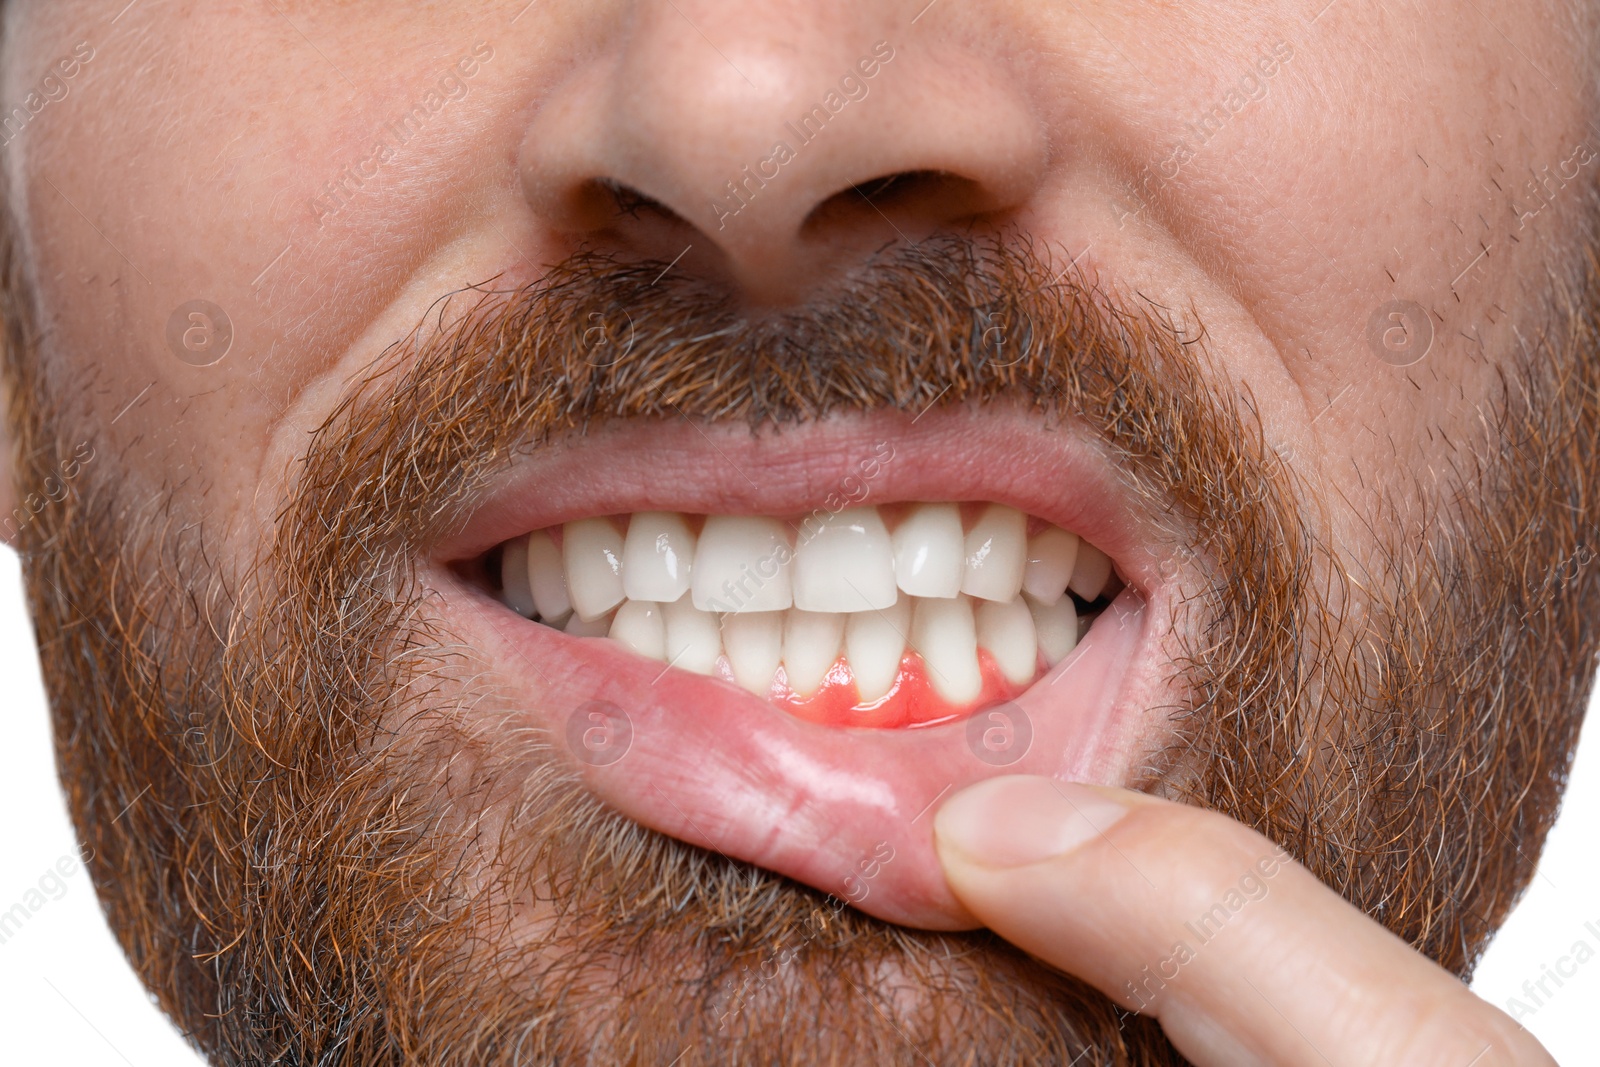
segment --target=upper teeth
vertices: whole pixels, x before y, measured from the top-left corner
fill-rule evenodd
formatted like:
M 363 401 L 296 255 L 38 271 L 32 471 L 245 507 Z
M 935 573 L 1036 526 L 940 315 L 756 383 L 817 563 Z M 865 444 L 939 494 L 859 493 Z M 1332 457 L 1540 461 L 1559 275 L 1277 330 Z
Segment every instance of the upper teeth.
M 698 609 L 725 612 L 783 610 L 793 605 L 790 533 L 779 520 L 754 516 L 706 516 L 698 546 L 691 540 L 688 544 L 694 559 L 691 569 L 693 605 Z
M 892 608 L 898 599 L 890 537 L 876 507 L 858 507 L 842 511 L 818 523 L 814 533 L 800 542 L 794 559 L 794 606 L 810 612 L 860 612 Z
M 696 547 L 696 538 L 682 514 L 662 512 L 642 512 L 632 516 L 623 550 L 623 582 L 625 596 L 631 600 L 670 602 L 678 599 L 690 589 L 690 570 Z
M 1030 536 L 1028 516 L 1006 505 L 982 505 L 963 529 L 962 508 L 954 503 L 922 503 L 815 513 L 798 524 L 767 517 L 640 512 L 627 519 L 625 530 L 610 518 L 578 519 L 562 527 L 560 545 L 545 529 L 505 543 L 501 558 L 502 600 L 519 613 L 584 636 L 608 635 L 639 654 L 710 675 L 724 656 L 730 676 L 754 693 L 768 694 L 781 665 L 786 685 L 801 697 L 817 690 L 843 654 L 864 703 L 878 700 L 893 688 L 906 647 L 922 655 L 933 688 L 953 704 L 971 702 L 982 685 L 977 652 L 986 648 L 1008 682 L 1023 686 L 1074 648 L 1082 626 L 1069 591 L 1085 603 L 1100 598 L 1111 579 L 1110 559 L 1074 534 L 1048 524 Z

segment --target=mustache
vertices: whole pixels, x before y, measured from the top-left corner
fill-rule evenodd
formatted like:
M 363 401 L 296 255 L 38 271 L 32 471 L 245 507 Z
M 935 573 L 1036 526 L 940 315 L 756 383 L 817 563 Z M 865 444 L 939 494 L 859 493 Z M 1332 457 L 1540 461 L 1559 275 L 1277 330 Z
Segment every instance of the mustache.
M 1159 306 L 1105 291 L 1073 266 L 1058 271 L 1027 239 L 944 237 L 892 248 L 792 309 L 750 309 L 715 281 L 670 272 L 667 265 L 581 251 L 516 291 L 477 285 L 440 300 L 418 329 L 385 352 L 314 435 L 297 493 L 301 518 L 323 531 L 329 510 L 362 516 L 370 539 L 390 560 L 437 537 L 461 503 L 507 462 L 554 436 L 616 419 L 746 422 L 754 432 L 841 413 L 1006 401 L 1029 405 L 1048 421 L 1072 417 L 1106 443 L 1154 520 L 1190 556 L 1213 535 L 1234 534 L 1253 518 L 1276 523 L 1291 500 L 1286 483 L 1263 462 L 1252 414 L 1219 392 L 1204 361 L 1201 340 Z

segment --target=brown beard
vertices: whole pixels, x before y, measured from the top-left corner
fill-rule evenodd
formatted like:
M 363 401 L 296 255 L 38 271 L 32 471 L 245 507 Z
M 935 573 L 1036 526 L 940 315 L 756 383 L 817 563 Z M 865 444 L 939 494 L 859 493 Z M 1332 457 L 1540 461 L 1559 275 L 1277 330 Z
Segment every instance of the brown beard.
M 250 569 L 225 569 L 175 492 L 162 515 L 131 517 L 108 445 L 67 496 L 22 530 L 27 579 L 55 721 L 61 775 L 112 928 L 161 1005 L 216 1063 L 652 1063 L 1161 1064 L 1182 1062 L 1153 1024 L 984 933 L 938 934 L 902 929 L 844 909 L 804 886 L 640 828 L 589 798 L 546 738 L 508 733 L 456 680 L 492 670 L 443 631 L 419 594 L 415 563 L 459 520 L 461 507 L 516 455 L 610 418 L 746 420 L 754 432 L 838 412 L 956 402 L 1028 403 L 1042 419 L 1081 419 L 1117 456 L 1128 491 L 1173 522 L 1166 536 L 1210 578 L 1188 591 L 1176 675 L 1178 743 L 1152 758 L 1143 787 L 1223 811 L 1283 844 L 1330 885 L 1446 968 L 1465 976 L 1528 878 L 1559 798 L 1591 678 L 1597 605 L 1586 506 L 1596 485 L 1596 269 L 1551 296 L 1550 328 L 1504 366 L 1478 445 L 1457 444 L 1452 482 L 1390 486 L 1382 499 L 1428 531 L 1378 528 L 1375 550 L 1343 552 L 1316 531 L 1309 497 L 1195 340 L 1159 311 L 1057 273 L 1027 247 L 947 238 L 887 254 L 799 310 L 752 320 L 707 283 L 581 255 L 523 291 L 484 294 L 469 312 L 388 352 L 314 436 L 267 549 Z M 18 265 L 8 260 L 7 370 L 25 478 L 38 486 L 87 435 L 31 349 Z M 624 360 L 595 359 L 594 329 L 628 321 L 635 341 Z

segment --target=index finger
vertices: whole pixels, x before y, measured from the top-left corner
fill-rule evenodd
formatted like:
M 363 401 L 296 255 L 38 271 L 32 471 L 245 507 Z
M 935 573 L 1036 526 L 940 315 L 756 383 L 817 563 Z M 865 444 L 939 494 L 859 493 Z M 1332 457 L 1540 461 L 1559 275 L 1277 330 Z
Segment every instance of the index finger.
M 1481 1067 L 1554 1063 L 1534 1038 L 1505 1015 L 1324 885 L 1264 837 L 1221 815 L 1122 790 L 1090 787 L 1031 776 L 989 779 L 946 802 L 936 820 L 937 847 L 953 892 L 985 925 L 1039 958 L 1089 981 L 1126 1008 L 1155 1016 L 1175 1046 L 1198 1065 L 1407 1063 L 1419 1067 Z

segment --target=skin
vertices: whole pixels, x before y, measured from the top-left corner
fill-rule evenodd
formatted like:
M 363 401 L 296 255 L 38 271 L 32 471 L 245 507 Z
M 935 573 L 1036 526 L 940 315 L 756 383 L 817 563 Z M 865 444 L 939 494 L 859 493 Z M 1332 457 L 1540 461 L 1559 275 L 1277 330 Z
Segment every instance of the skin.
M 1595 145 L 1587 25 L 1556 3 L 1393 5 L 1226 5 L 836 4 L 416 3 L 401 16 L 377 2 L 181 6 L 57 0 L 14 4 L 6 13 L 5 100 L 23 99 L 53 61 L 89 40 L 95 56 L 16 138 L 5 158 L 9 201 L 36 289 L 47 374 L 76 388 L 73 413 L 117 459 L 130 501 L 172 490 L 177 517 L 207 522 L 223 565 L 249 560 L 267 539 L 294 460 L 358 372 L 419 323 L 440 295 L 491 277 L 521 285 L 586 242 L 722 283 L 755 307 L 789 305 L 892 238 L 915 241 L 972 218 L 1029 234 L 1123 291 L 1193 313 L 1228 379 L 1252 398 L 1266 440 L 1310 487 L 1326 536 L 1360 559 L 1378 554 L 1367 508 L 1377 490 L 1418 482 L 1481 431 L 1476 414 L 1519 325 L 1535 320 L 1548 264 L 1567 262 L 1595 167 L 1536 201 L 1520 190 L 1533 174 L 1572 165 L 1579 142 Z M 1294 864 L 1286 864 L 1267 895 L 1148 1005 L 1128 998 L 1125 978 L 1167 951 L 1162 931 L 1180 927 L 1273 846 L 1226 818 L 1120 791 L 1132 813 L 1066 851 L 1026 864 L 988 862 L 959 832 L 962 807 L 994 801 L 991 782 L 949 802 L 938 817 L 938 852 L 953 895 L 977 922 L 1155 1019 L 1195 1063 L 1463 1062 L 1548 1063 L 1529 1036 Z M 897 49 L 861 101 L 732 219 L 715 206 L 724 183 L 769 153 L 773 133 L 882 39 Z M 493 47 L 466 90 L 335 209 L 325 185 L 369 158 L 374 134 L 479 40 Z M 176 359 L 165 338 L 171 310 L 201 295 L 227 311 L 236 339 L 222 362 L 199 368 Z M 1437 344 L 1408 374 L 1377 356 L 1367 337 L 1375 312 L 1397 298 L 1426 309 Z M 837 193 L 889 173 L 926 170 L 960 177 L 875 207 Z M 1186 127 L 1272 54 L 1274 72 L 1204 145 Z M 621 218 L 598 207 L 585 182 L 622 182 L 667 208 Z M 1126 773 L 1171 733 L 1155 714 L 1128 724 L 1120 762 Z M 1033 837 L 1047 838 L 1077 815 L 1052 804 L 1048 794 Z M 1382 517 L 1391 536 L 1424 518 L 1421 506 Z M 1226 994 L 1244 983 L 1281 992 L 1270 1001 Z M 1254 949 L 1288 940 L 1304 948 L 1293 956 Z M 1144 892 L 1138 872 L 1184 893 Z

